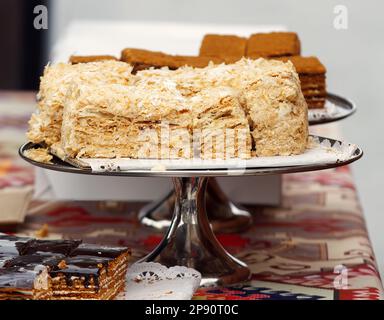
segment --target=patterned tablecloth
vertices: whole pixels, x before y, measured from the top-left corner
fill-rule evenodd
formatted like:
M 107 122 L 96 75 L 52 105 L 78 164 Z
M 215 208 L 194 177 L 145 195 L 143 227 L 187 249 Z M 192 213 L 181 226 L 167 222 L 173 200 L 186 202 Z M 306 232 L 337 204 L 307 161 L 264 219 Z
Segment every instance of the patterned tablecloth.
M 287 175 L 283 176 L 283 204 L 278 208 L 250 207 L 254 214 L 254 223 L 250 229 L 240 234 L 218 234 L 218 239 L 228 251 L 247 263 L 252 271 L 252 279 L 247 283 L 230 287 L 210 288 L 201 288 L 196 293 L 193 299 L 239 299 L 243 300 L 264 299 L 334 299 L 338 300 L 353 299 L 380 299 L 384 298 L 383 289 L 352 176 L 349 166 L 330 170 Z M 24 223 L 16 226 L 0 226 L 0 231 L 32 235 L 46 223 L 49 228 L 49 237 L 80 238 L 89 242 L 125 245 L 132 247 L 135 260 L 156 247 L 163 235 L 138 223 L 137 212 L 142 204 L 136 203 L 99 201 L 85 202 L 45 202 L 33 201 L 29 207 L 29 213 Z M 26 129 L 26 123 L 33 106 L 33 94 L 20 94 L 0 93 L 0 191 L 10 188 L 27 186 L 33 184 L 33 168 L 16 157 L 17 148 L 25 139 L 23 134 Z M 324 127 L 316 130 L 329 130 Z

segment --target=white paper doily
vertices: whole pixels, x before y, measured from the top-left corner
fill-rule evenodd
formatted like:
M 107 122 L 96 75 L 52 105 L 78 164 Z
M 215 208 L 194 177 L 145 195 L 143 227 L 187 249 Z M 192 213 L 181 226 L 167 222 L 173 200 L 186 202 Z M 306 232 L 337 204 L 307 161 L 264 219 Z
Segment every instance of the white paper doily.
M 331 120 L 337 118 L 341 118 L 345 116 L 351 112 L 351 111 L 336 104 L 328 100 L 326 100 L 324 107 L 325 108 L 319 108 L 309 109 L 308 112 L 308 120 L 309 122 L 313 122 L 323 120 Z
M 200 284 L 201 280 L 201 274 L 194 269 L 180 266 L 176 266 L 168 268 L 158 263 L 148 262 L 136 263 L 129 268 L 127 274 L 125 291 L 117 296 L 116 300 L 190 300 Z
M 246 160 L 237 159 L 219 160 L 187 159 L 137 159 L 121 158 L 117 159 L 87 158 L 82 158 L 79 160 L 91 167 L 93 172 L 114 171 L 144 170 L 161 171 L 170 170 L 193 169 L 244 168 L 273 167 L 307 165 L 323 165 L 337 163 L 350 158 L 356 150 L 357 146 L 353 144 L 342 142 L 337 142 L 333 144 L 330 140 L 325 139 L 320 142 L 319 138 L 315 136 L 310 136 L 311 141 L 307 150 L 303 153 L 298 155 L 287 156 L 256 157 Z

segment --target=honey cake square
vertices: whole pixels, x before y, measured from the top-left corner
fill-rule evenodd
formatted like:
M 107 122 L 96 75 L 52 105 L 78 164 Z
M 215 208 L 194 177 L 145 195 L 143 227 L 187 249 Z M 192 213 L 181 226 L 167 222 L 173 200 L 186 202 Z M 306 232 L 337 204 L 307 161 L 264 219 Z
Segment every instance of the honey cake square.
M 245 54 L 247 43 L 247 38 L 231 35 L 206 34 L 202 41 L 199 53 L 200 56 L 226 57 L 232 57 L 234 61 L 236 59 L 238 60 L 245 56 Z
M 246 52 L 246 56 L 251 58 L 266 57 L 288 56 L 295 55 L 300 55 L 300 41 L 297 34 L 293 32 L 273 32 L 271 33 L 259 33 L 251 35 L 248 40 L 247 45 Z

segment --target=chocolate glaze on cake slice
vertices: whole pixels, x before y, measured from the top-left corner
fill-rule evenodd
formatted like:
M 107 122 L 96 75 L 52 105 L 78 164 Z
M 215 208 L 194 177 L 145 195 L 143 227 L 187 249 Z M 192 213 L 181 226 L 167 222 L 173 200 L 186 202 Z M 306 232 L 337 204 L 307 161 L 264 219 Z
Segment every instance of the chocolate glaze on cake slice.
M 92 244 L 88 244 L 82 243 L 70 253 L 70 256 L 84 255 L 89 256 L 98 256 L 103 257 L 116 258 L 122 254 L 127 253 L 128 253 L 129 249 L 122 247 L 110 247 Z
M 91 245 L 82 245 L 80 240 L 39 240 L 14 236 L 0 235 L 0 299 L 112 299 L 125 287 L 125 279 L 130 251 L 126 248 L 111 247 Z
M 14 257 L 23 254 L 27 245 L 32 239 L 30 238 L 18 237 L 10 235 L 0 234 L 0 267 L 2 267 L 5 262 Z
M 81 243 L 81 240 L 34 240 L 29 242 L 24 250 L 24 254 L 32 254 L 38 252 L 45 252 L 58 253 L 63 254 L 67 256 L 73 250 Z
M 113 264 L 114 258 L 78 255 L 80 256 L 68 257 L 64 259 L 62 265 L 58 268 L 49 272 L 52 279 L 53 299 L 108 299 L 114 297 L 122 288 L 125 282 L 124 280 L 127 266 L 126 264 L 117 266 Z
M 17 266 L 13 266 L 0 269 L 0 300 L 9 299 L 50 299 L 51 294 L 47 269 L 44 265 L 36 264 L 21 267 Z

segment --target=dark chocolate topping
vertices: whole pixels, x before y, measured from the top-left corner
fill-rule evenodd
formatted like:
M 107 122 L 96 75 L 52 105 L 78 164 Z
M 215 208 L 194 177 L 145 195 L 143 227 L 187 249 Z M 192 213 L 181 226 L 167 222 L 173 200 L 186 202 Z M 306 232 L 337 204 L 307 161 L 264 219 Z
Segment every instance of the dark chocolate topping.
M 24 254 L 32 254 L 39 251 L 42 252 L 60 253 L 61 254 L 67 255 L 81 243 L 81 240 L 33 240 L 28 243 L 26 248 Z
M 91 256 L 105 257 L 112 258 L 116 258 L 122 254 L 128 251 L 128 249 L 123 247 L 109 247 L 91 244 L 80 244 L 78 247 L 73 250 L 70 254 L 70 256 L 84 255 Z
M 0 269 L 0 289 L 5 288 L 12 288 L 30 290 L 34 289 L 34 282 L 36 278 L 41 272 L 45 267 L 41 265 L 34 265 L 36 266 L 31 266 L 27 268 L 14 267 L 8 268 L 4 268 Z
M 8 260 L 4 264 L 4 268 L 21 267 L 27 268 L 36 266 L 37 264 L 41 264 L 48 267 L 52 269 L 56 268 L 59 263 L 66 257 L 61 254 L 54 254 L 43 252 L 37 252 L 36 254 L 30 255 L 18 256 Z
M 19 237 L 10 235 L 0 234 L 0 255 L 3 254 L 4 256 L 7 254 L 13 255 L 24 254 L 26 248 L 29 243 L 34 239 L 30 238 L 24 237 Z
M 64 276 L 68 286 L 72 285 L 73 278 L 84 278 L 84 286 L 89 286 L 92 281 L 96 287 L 99 287 L 99 280 L 100 270 L 104 268 L 107 273 L 108 269 L 108 263 L 113 260 L 112 258 L 91 256 L 79 256 L 73 257 L 68 257 L 64 259 L 66 266 L 64 269 L 56 268 L 50 271 L 49 273 L 51 277 Z

